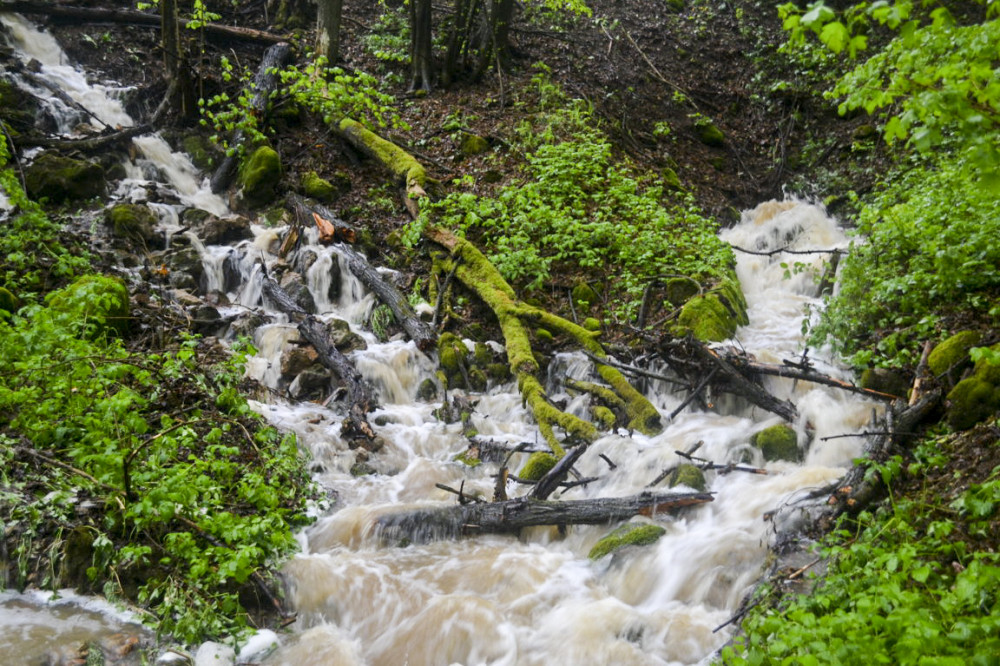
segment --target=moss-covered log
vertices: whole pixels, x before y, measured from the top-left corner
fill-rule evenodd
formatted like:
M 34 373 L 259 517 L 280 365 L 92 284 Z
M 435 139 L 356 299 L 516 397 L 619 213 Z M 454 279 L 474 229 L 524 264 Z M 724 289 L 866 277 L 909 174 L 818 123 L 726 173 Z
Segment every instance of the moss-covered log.
M 423 165 L 411 155 L 394 144 L 364 127 L 361 123 L 349 118 L 344 118 L 339 123 L 338 128 L 341 134 L 353 147 L 377 161 L 393 175 L 405 188 L 407 208 L 415 218 L 418 212 L 415 201 L 427 195 L 424 189 L 427 181 L 427 176 Z
M 483 300 L 498 318 L 505 340 L 510 368 L 517 380 L 519 389 L 527 405 L 531 408 L 543 436 L 558 457 L 565 453 L 554 432 L 555 425 L 561 428 L 571 437 L 590 443 L 598 436 L 594 425 L 560 410 L 550 402 L 537 375 L 539 367 L 533 353 L 527 323 L 538 324 L 551 331 L 564 334 L 599 359 L 607 356 L 597 339 L 597 334 L 549 312 L 522 302 L 488 259 L 472 244 L 443 229 L 428 225 L 424 232 L 425 237 L 450 251 L 447 270 L 454 270 L 457 278 Z M 661 427 L 659 414 L 650 402 L 625 379 L 618 370 L 607 366 L 598 366 L 598 373 L 624 402 L 629 421 L 629 427 L 647 434 L 655 434 Z

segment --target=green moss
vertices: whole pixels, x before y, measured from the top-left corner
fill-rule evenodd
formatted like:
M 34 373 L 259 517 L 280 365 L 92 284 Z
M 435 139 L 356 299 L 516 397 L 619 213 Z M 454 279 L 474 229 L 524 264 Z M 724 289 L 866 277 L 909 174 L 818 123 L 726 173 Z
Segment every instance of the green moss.
M 489 346 L 482 342 L 476 342 L 474 348 L 473 357 L 473 361 L 476 366 L 485 370 L 494 360 L 492 351 L 490 350 Z
M 106 211 L 105 218 L 117 237 L 148 245 L 163 245 L 155 242 L 161 240 L 156 232 L 157 216 L 147 206 L 140 204 L 121 203 L 114 206 Z
M 353 119 L 345 118 L 339 122 L 339 129 L 362 145 L 383 165 L 387 168 L 398 178 L 404 182 L 408 192 L 412 192 L 416 188 L 422 189 L 426 182 L 426 173 L 422 165 L 411 155 L 394 144 L 375 134 Z
M 467 132 L 462 132 L 460 138 L 459 145 L 459 149 L 462 156 L 467 157 L 473 156 L 487 152 L 490 148 L 489 142 L 483 137 Z
M 276 195 L 276 186 L 281 177 L 282 171 L 280 157 L 275 150 L 267 146 L 261 146 L 251 153 L 241 164 L 239 172 L 239 183 L 243 192 L 244 200 L 252 207 L 260 207 L 272 201 Z
M 322 178 L 314 171 L 310 171 L 302 176 L 301 181 L 302 189 L 305 195 L 323 203 L 330 203 L 335 199 L 338 193 L 337 190 L 332 183 Z
M 190 158 L 193 164 L 198 168 L 204 171 L 211 169 L 214 165 L 212 145 L 201 136 L 197 134 L 191 134 L 184 137 L 181 141 L 181 146 L 184 151 Z
M 927 362 L 930 373 L 935 377 L 943 375 L 953 369 L 958 370 L 968 361 L 968 350 L 981 342 L 981 334 L 977 331 L 970 330 L 957 333 L 938 344 L 929 354 Z
M 661 177 L 665 186 L 670 189 L 677 190 L 683 189 L 683 186 L 678 175 L 674 169 L 666 166 L 661 172 Z
M 437 384 L 432 378 L 426 378 L 420 384 L 417 391 L 417 399 L 426 402 L 430 402 L 436 400 L 438 393 Z
M 950 426 L 957 430 L 965 430 L 995 415 L 1000 409 L 1000 367 L 982 360 L 976 363 L 972 376 L 958 382 L 947 397 L 947 420 Z M 992 348 L 997 351 L 1000 344 Z
M 516 476 L 522 479 L 529 481 L 537 481 L 544 477 L 556 464 L 558 461 L 557 457 L 550 453 L 546 452 L 536 452 L 531 455 Z
M 587 331 L 597 332 L 601 330 L 601 322 L 596 318 L 592 317 L 588 317 L 583 321 L 583 326 Z
M 583 309 L 588 309 L 593 305 L 599 302 L 599 296 L 592 286 L 584 282 L 579 282 L 572 288 L 571 296 L 574 306 Z
M 550 343 L 555 339 L 552 333 L 546 329 L 542 328 L 538 328 L 535 332 L 535 337 L 541 342 L 546 343 Z
M 751 437 L 751 444 L 762 451 L 764 459 L 768 461 L 781 460 L 798 461 L 800 457 L 800 452 L 797 445 L 797 435 L 793 428 L 785 424 L 777 424 L 760 431 Z
M 668 487 L 685 486 L 701 492 L 705 491 L 706 487 L 706 482 L 704 472 L 699 468 L 692 464 L 682 464 L 675 469 L 669 476 L 668 483 Z
M 130 317 L 130 302 L 127 288 L 121 279 L 102 275 L 88 275 L 79 278 L 68 286 L 51 294 L 46 298 L 50 311 L 69 315 L 78 320 L 91 334 L 99 334 L 112 331 L 123 335 L 128 329 Z
M 443 333 L 438 340 L 438 347 L 439 365 L 447 380 L 447 387 L 452 388 L 463 383 L 462 369 L 467 353 L 467 349 L 464 343 L 455 335 L 451 333 Z
M 700 286 L 696 281 L 686 278 L 672 278 L 665 283 L 664 288 L 664 293 L 665 297 L 673 306 L 677 307 L 681 306 L 700 291 Z
M 96 163 L 64 157 L 50 153 L 44 153 L 25 169 L 25 180 L 26 190 L 30 197 L 37 200 L 45 198 L 54 203 L 91 198 L 105 194 L 106 180 L 103 168 Z
M 0 287 L 0 309 L 9 313 L 14 313 L 21 307 L 20 300 L 10 291 L 4 287 Z
M 589 559 L 597 560 L 626 546 L 641 546 L 653 544 L 666 533 L 665 529 L 659 525 L 634 523 L 628 523 L 615 530 L 597 542 L 588 554 Z
M 733 337 L 739 325 L 745 325 L 749 322 L 744 298 L 736 280 L 724 280 L 720 285 L 700 297 L 692 298 L 683 305 L 674 332 L 678 337 L 690 332 L 698 339 L 705 342 L 721 341 Z
M 453 460 L 461 463 L 470 467 L 476 467 L 482 463 L 480 459 L 474 455 L 468 449 L 454 456 Z
M 484 370 L 478 367 L 474 367 L 469 369 L 468 373 L 470 386 L 468 388 L 472 390 L 481 392 L 486 390 L 488 387 L 488 381 L 487 376 Z
M 593 407 L 591 410 L 595 419 L 602 430 L 609 430 L 615 427 L 617 419 L 615 414 L 610 408 L 599 405 Z
M 701 142 L 709 146 L 716 147 L 720 147 L 724 145 L 725 141 L 725 137 L 723 133 L 714 123 L 708 122 L 701 122 L 696 125 L 697 136 Z

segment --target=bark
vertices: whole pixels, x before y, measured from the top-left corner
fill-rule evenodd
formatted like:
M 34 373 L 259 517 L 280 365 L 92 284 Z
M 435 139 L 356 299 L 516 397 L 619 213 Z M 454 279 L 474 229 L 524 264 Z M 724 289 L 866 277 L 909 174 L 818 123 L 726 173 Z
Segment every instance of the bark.
M 280 310 L 296 321 L 299 332 L 317 351 L 319 361 L 339 377 L 347 389 L 348 413 L 341 425 L 341 433 L 345 438 L 352 439 L 364 438 L 370 440 L 375 439 L 375 434 L 367 419 L 367 414 L 377 408 L 377 403 L 360 373 L 347 358 L 337 349 L 324 325 L 317 318 L 308 314 L 289 297 L 272 278 L 266 275 L 263 279 L 263 292 Z
M 343 0 L 317 0 L 318 11 L 317 16 L 317 54 L 326 58 L 329 65 L 336 63 L 339 57 L 340 33 Z
M 154 128 L 149 125 L 136 126 L 119 131 L 83 139 L 56 139 L 24 137 L 19 140 L 18 144 L 20 148 L 36 146 L 64 150 L 75 150 L 91 153 L 103 150 L 118 143 L 123 143 L 135 137 L 154 132 Z
M 248 113 L 252 113 L 262 119 L 266 114 L 271 93 L 277 88 L 278 80 L 275 70 L 281 69 L 291 56 L 291 46 L 287 43 L 282 42 L 272 46 L 265 52 L 252 85 L 254 93 Z M 225 190 L 231 183 L 236 173 L 238 162 L 238 149 L 230 151 L 213 175 L 211 182 L 211 190 L 217 194 Z M 243 132 L 239 129 L 230 144 L 234 147 L 239 147 L 243 141 Z
M 419 213 L 417 201 L 427 195 L 424 189 L 427 179 L 426 170 L 414 157 L 391 142 L 370 131 L 360 123 L 349 118 L 344 118 L 338 125 L 341 135 L 356 149 L 375 160 L 393 175 L 391 176 L 405 188 L 405 202 L 411 215 L 416 218 Z
M 113 23 L 161 27 L 161 16 L 138 11 L 80 7 L 52 4 L 43 0 L 15 0 L 17 1 L 0 3 L 0 10 L 25 14 L 45 15 L 55 19 L 69 22 L 106 23 Z M 288 37 L 254 29 L 210 23 L 202 28 L 208 37 L 219 39 L 233 39 L 274 44 L 285 41 Z M 178 22 L 185 27 L 189 21 L 182 19 Z
M 432 85 L 433 58 L 432 53 L 432 0 L 410 0 L 410 42 L 411 72 L 410 91 L 423 90 L 431 91 Z
M 303 226 L 311 221 L 316 224 L 320 232 L 319 240 L 323 245 L 335 242 L 354 243 L 357 238 L 357 232 L 355 228 L 342 220 L 331 210 L 319 204 L 311 204 L 298 195 L 292 194 L 288 197 L 296 216 L 299 226 Z
M 376 522 L 376 528 L 382 540 L 399 543 L 419 543 L 462 536 L 489 533 L 515 533 L 526 527 L 543 525 L 604 524 L 627 519 L 638 514 L 651 516 L 712 501 L 712 495 L 705 493 L 662 493 L 644 492 L 637 495 L 621 498 L 601 498 L 586 500 L 555 501 L 520 498 L 498 502 L 466 504 L 423 509 L 382 516 Z

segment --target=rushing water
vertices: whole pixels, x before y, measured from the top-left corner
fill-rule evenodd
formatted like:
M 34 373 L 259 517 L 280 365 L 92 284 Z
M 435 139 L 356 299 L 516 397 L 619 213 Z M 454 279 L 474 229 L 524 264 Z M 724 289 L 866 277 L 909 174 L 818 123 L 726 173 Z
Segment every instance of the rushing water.
M 353 450 L 340 437 L 338 413 L 316 403 L 280 400 L 255 406 L 276 425 L 295 432 L 316 471 L 316 479 L 334 500 L 300 536 L 302 552 L 283 567 L 297 619 L 267 663 L 294 666 L 341 664 L 401 665 L 464 664 L 694 664 L 705 660 L 728 639 L 730 628 L 719 630 L 760 575 L 774 527 L 764 514 L 836 478 L 860 451 L 860 438 L 823 438 L 862 431 L 873 406 L 852 395 L 803 382 L 770 378 L 767 389 L 796 403 L 800 416 L 795 426 L 805 462 L 764 462 L 768 475 L 707 473 L 713 503 L 650 519 L 668 530 L 655 545 L 625 550 L 593 563 L 586 557 L 592 545 L 617 525 L 527 529 L 518 537 L 486 536 L 399 547 L 382 545 L 373 529 L 377 516 L 410 508 L 453 505 L 455 496 L 437 488 L 438 483 L 491 497 L 497 465 L 487 462 L 473 469 L 452 459 L 468 447 L 460 424 L 443 424 L 431 413 L 440 403 L 417 400 L 419 383 L 434 375 L 435 363 L 404 339 L 381 342 L 363 328 L 375 300 L 345 268 L 335 247 L 308 245 L 287 263 L 308 266 L 303 275 L 321 317 L 345 319 L 368 345 L 350 357 L 376 390 L 381 407 L 370 417 L 385 447 L 371 455 Z M 555 496 L 563 499 L 625 496 L 638 492 L 678 459 L 675 453 L 703 441 L 697 455 L 720 463 L 741 460 L 752 434 L 781 420 L 759 409 L 718 398 L 715 411 L 684 410 L 654 438 L 621 432 L 598 439 L 577 465 L 580 474 L 599 480 Z M 802 354 L 802 319 L 819 309 L 816 280 L 824 255 L 738 254 L 738 272 L 749 303 L 750 322 L 731 342 L 762 361 L 776 362 Z M 722 236 L 734 245 L 761 253 L 780 248 L 803 250 L 846 247 L 845 235 L 821 209 L 802 201 L 762 203 Z M 192 205 L 222 216 L 228 213 L 224 202 L 210 194 L 188 160 L 154 136 L 135 141 L 146 162 L 132 168 L 117 197 L 143 200 L 140 191 L 152 173 L 168 182 L 182 203 L 160 211 L 164 226 L 176 225 L 178 209 Z M 227 296 L 236 307 L 264 310 L 256 261 L 276 261 L 267 250 L 282 229 L 256 229 L 259 238 L 236 248 L 205 247 L 195 238 L 212 289 L 223 288 L 225 259 L 235 252 L 243 282 Z M 511 384 L 474 395 L 473 425 L 482 437 L 510 444 L 540 441 L 538 431 Z M 254 335 L 259 352 L 248 371 L 271 388 L 286 392 L 280 357 L 299 338 L 294 326 L 273 312 Z M 71 91 L 80 86 L 57 46 L 18 18 L 3 17 L 17 44 Z M 594 369 L 584 357 L 568 353 L 554 359 L 548 378 L 550 395 L 562 396 L 564 377 L 590 378 Z M 655 381 L 647 396 L 665 415 L 686 397 Z M 114 89 L 106 104 L 88 97 L 85 106 L 108 122 L 130 126 L 132 119 L 117 117 Z M 825 372 L 840 374 L 834 364 L 815 351 L 810 358 Z M 376 473 L 358 477 L 350 473 L 361 455 Z M 586 398 L 575 398 L 569 409 L 585 414 Z M 782 262 L 803 264 L 787 280 Z M 510 463 L 515 470 L 524 459 L 521 453 Z M 524 492 L 511 483 L 510 496 Z

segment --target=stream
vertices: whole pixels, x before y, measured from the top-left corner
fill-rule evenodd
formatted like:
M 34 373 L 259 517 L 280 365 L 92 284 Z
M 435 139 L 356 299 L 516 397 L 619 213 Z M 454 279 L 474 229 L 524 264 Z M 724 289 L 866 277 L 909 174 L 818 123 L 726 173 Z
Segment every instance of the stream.
M 698 456 L 720 463 L 744 461 L 766 468 L 768 475 L 705 473 L 715 501 L 671 515 L 633 518 L 666 527 L 666 534 L 651 546 L 627 548 L 594 562 L 586 557 L 592 546 L 618 525 L 530 528 L 518 536 L 483 536 L 399 547 L 383 545 L 373 527 L 378 516 L 403 509 L 451 505 L 457 500 L 437 483 L 491 498 L 497 463 L 469 467 L 453 459 L 469 446 L 460 423 L 444 424 L 432 414 L 442 401 L 417 399 L 420 383 L 435 376 L 436 363 L 403 338 L 382 342 L 366 327 L 375 299 L 347 269 L 336 246 L 320 246 L 313 238 L 286 261 L 299 270 L 320 318 L 345 320 L 366 345 L 348 355 L 376 393 L 381 407 L 369 417 L 385 447 L 372 454 L 352 449 L 339 436 L 341 418 L 334 407 L 288 398 L 253 404 L 272 424 L 295 433 L 321 487 L 333 499 L 299 536 L 302 551 L 282 569 L 297 618 L 263 663 L 293 666 L 342 664 L 405 665 L 695 664 L 704 662 L 732 636 L 728 621 L 762 573 L 775 526 L 764 515 L 840 477 L 861 450 L 861 437 L 824 438 L 861 432 L 870 421 L 874 404 L 855 395 L 799 381 L 768 378 L 767 389 L 794 402 L 800 415 L 795 424 L 803 462 L 765 462 L 748 441 L 753 434 L 782 420 L 725 395 L 714 396 L 711 411 L 683 410 L 655 437 L 621 431 L 601 437 L 575 466 L 581 475 L 598 480 L 554 495 L 553 500 L 635 495 L 699 440 Z M 259 264 L 279 261 L 272 252 L 284 229 L 254 225 L 255 238 L 230 246 L 206 246 L 196 237 L 187 239 L 202 257 L 208 290 L 229 289 L 218 308 L 222 323 L 252 312 L 265 315 L 252 336 L 257 352 L 247 372 L 281 396 L 302 394 L 281 368 L 298 335 L 295 327 L 260 298 Z M 801 255 L 804 266 L 786 278 L 783 255 L 740 254 L 737 269 L 748 302 L 750 322 L 730 342 L 762 362 L 780 363 L 801 356 L 803 317 L 815 316 L 822 303 L 816 294 L 823 254 Z M 153 175 L 175 194 L 174 203 L 155 204 L 168 237 L 184 208 L 196 207 L 218 216 L 230 215 L 226 202 L 209 192 L 203 175 L 156 134 L 134 140 L 140 156 L 112 198 L 143 203 Z M 728 243 L 755 251 L 847 248 L 847 239 L 835 220 L 807 201 L 764 202 L 721 235 Z M 66 625 L 86 623 L 89 632 L 115 631 L 126 618 L 6 591 L 0 599 L 5 663 L 19 662 L 41 643 L 66 641 Z M 70 65 L 56 42 L 15 15 L 2 15 L 3 25 L 22 58 L 39 60 L 40 72 L 109 124 L 132 125 L 120 102 L 120 88 L 88 84 L 84 73 Z M 482 437 L 511 445 L 542 440 L 514 385 L 505 383 L 474 394 L 473 425 Z M 593 365 L 581 354 L 558 354 L 551 362 L 547 380 L 548 395 L 569 400 L 569 411 L 585 417 L 588 397 L 570 396 L 562 386 L 566 377 L 596 381 Z M 645 394 L 665 417 L 687 397 L 662 381 L 650 381 Z M 49 110 L 67 133 L 82 120 L 50 95 Z M 810 350 L 810 358 L 820 372 L 850 378 L 822 350 Z M 67 623 L 65 608 L 78 608 L 80 623 Z M 517 454 L 509 466 L 517 471 L 527 454 Z M 230 341 L 235 334 L 220 324 L 219 336 Z M 508 495 L 524 494 L 524 488 L 510 482 Z M 361 462 L 370 473 L 355 477 Z

